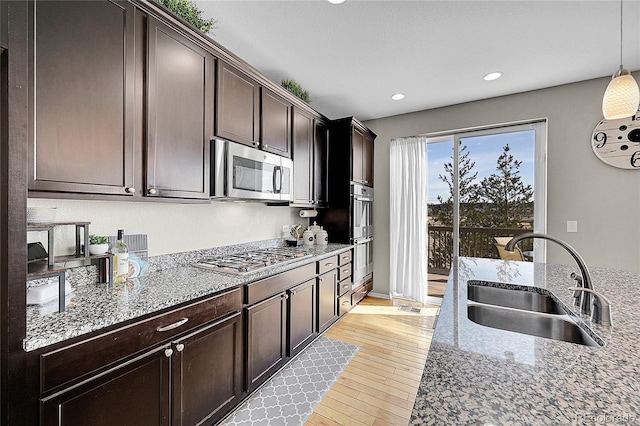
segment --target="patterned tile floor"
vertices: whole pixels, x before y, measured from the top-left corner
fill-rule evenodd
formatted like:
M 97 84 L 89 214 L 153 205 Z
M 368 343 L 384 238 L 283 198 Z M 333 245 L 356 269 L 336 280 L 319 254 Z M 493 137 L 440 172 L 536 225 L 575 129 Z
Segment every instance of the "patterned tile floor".
M 314 409 L 358 351 L 358 346 L 321 336 L 302 352 L 286 367 L 278 373 L 266 384 L 244 405 L 223 423 L 224 426 L 267 425 L 271 426 L 302 425 L 308 417 L 312 414 Z

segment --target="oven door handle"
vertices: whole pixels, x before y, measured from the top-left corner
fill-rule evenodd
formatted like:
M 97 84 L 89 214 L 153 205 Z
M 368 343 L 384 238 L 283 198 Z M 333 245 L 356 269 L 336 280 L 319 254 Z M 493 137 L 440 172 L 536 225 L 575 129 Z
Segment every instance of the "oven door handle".
M 354 241 L 354 244 L 364 244 L 373 241 L 373 237 L 370 237 L 368 238 L 357 240 Z
M 373 199 L 369 197 L 365 196 L 353 195 L 354 200 L 368 202 L 373 202 Z

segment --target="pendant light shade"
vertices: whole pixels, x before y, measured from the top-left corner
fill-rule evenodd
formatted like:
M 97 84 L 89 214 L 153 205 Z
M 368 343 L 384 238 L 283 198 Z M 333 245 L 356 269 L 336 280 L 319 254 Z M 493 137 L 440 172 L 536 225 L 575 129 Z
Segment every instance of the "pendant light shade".
M 608 120 L 612 120 L 625 118 L 633 116 L 638 110 L 640 102 L 640 93 L 638 85 L 633 77 L 628 70 L 624 69 L 622 64 L 623 56 L 623 0 L 620 0 L 620 65 L 619 69 L 612 77 L 603 97 L 602 108 L 604 118 Z
M 633 77 L 628 70 L 621 68 L 613 77 L 607 88 L 603 97 L 602 108 L 604 118 L 608 120 L 612 120 L 625 118 L 633 116 L 638 110 L 640 102 L 640 91 L 638 85 Z

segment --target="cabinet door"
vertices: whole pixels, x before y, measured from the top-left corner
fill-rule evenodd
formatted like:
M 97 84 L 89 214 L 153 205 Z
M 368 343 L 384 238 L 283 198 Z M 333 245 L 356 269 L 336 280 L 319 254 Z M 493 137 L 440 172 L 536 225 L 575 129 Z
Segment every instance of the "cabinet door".
M 352 180 L 359 183 L 364 183 L 364 173 L 362 161 L 364 149 L 364 137 L 363 133 L 356 128 L 353 128 L 352 133 Z
M 293 120 L 293 146 L 294 180 L 293 203 L 307 205 L 312 204 L 312 191 L 313 161 L 313 118 L 295 108 Z
M 247 308 L 246 309 L 247 366 L 247 390 L 250 392 L 272 375 L 286 360 L 286 325 L 287 321 L 286 302 L 287 296 L 283 293 Z
M 206 51 L 165 25 L 150 16 L 148 22 L 147 139 L 146 195 L 153 196 L 192 198 L 209 198 L 209 136 L 211 135 L 213 94 L 213 57 Z
M 328 128 L 324 121 L 316 120 L 315 125 L 313 173 L 313 197 L 315 204 L 322 205 L 326 204 L 328 200 L 327 187 L 328 189 Z
M 261 148 L 266 151 L 289 158 L 291 157 L 291 113 L 292 107 L 291 103 L 267 89 L 262 88 L 261 123 Z
M 288 352 L 289 356 L 293 356 L 308 344 L 316 334 L 317 329 L 316 306 L 316 279 L 314 278 L 289 290 L 289 318 L 288 341 Z
M 104 374 L 80 386 L 61 393 L 56 393 L 52 397 L 41 399 L 41 426 L 87 426 L 110 426 L 169 425 L 169 400 L 170 396 L 169 375 L 169 353 L 165 353 L 166 347 L 160 347 L 154 350 L 116 367 Z
M 363 169 L 363 184 L 373 187 L 373 179 L 374 157 L 374 151 L 373 138 L 367 135 L 365 135 L 363 139 L 363 155 L 362 159 Z
M 175 342 L 173 360 L 173 424 L 182 425 L 213 424 L 238 403 L 242 392 L 242 328 L 241 313 L 238 312 L 231 317 L 211 324 Z
M 321 333 L 337 319 L 337 312 L 336 305 L 337 301 L 336 297 L 337 283 L 337 273 L 336 268 L 323 274 L 318 277 L 318 322 L 319 332 Z
M 259 105 L 260 96 L 258 83 L 231 66 L 219 60 L 218 65 L 216 89 L 216 136 L 251 146 L 258 146 L 260 122 Z
M 134 172 L 134 104 L 135 54 L 134 7 L 125 1 L 38 1 L 32 3 L 34 8 L 34 65 L 29 69 L 33 84 L 34 108 L 30 127 L 31 135 L 29 170 L 29 189 L 39 191 L 73 192 L 132 195 Z

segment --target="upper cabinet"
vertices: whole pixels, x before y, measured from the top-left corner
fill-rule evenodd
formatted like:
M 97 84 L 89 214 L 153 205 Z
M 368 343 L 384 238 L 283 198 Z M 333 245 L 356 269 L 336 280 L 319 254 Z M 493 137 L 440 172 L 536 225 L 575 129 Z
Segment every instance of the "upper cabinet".
M 258 147 L 259 143 L 260 115 L 260 87 L 257 82 L 235 68 L 219 60 L 217 74 L 216 115 L 216 136 L 247 145 Z
M 294 108 L 293 119 L 293 149 L 294 171 L 294 185 L 293 200 L 291 204 L 301 206 L 321 206 L 325 204 L 327 199 L 328 128 L 323 119 L 318 117 L 314 117 L 301 110 Z
M 134 8 L 130 3 L 95 1 L 90 2 L 38 1 L 33 3 L 35 20 L 33 24 L 34 62 L 30 68 L 34 109 L 31 115 L 31 143 L 29 149 L 29 189 L 41 191 L 74 192 L 131 195 L 135 192 L 134 177 L 134 82 L 135 78 L 134 55 Z
M 147 139 L 146 195 L 151 196 L 194 198 L 209 198 L 209 143 L 213 122 L 213 56 L 172 29 L 153 18 L 148 17 Z
M 332 128 L 332 149 L 337 151 L 340 157 L 350 158 L 350 164 L 348 165 L 351 171 L 350 181 L 373 187 L 373 170 L 374 150 L 373 143 L 376 136 L 374 133 L 353 117 L 335 120 Z
M 170 27 L 134 8 L 130 3 L 113 1 L 38 1 L 34 3 L 35 56 L 32 77 L 34 84 L 33 132 L 31 136 L 29 191 L 62 192 L 152 197 L 209 198 L 209 141 L 213 132 L 214 56 Z
M 375 136 L 370 133 L 367 129 L 363 129 L 358 126 L 353 125 L 351 130 L 352 134 L 352 181 L 373 187 L 373 141 Z
M 261 128 L 260 147 L 264 150 L 279 155 L 290 158 L 291 156 L 291 118 L 292 104 L 280 96 L 265 88 L 261 89 Z

